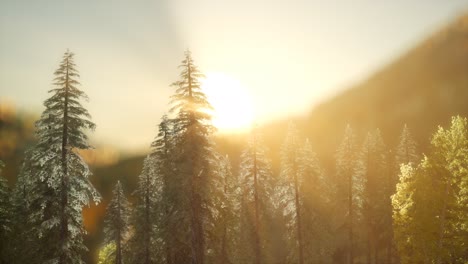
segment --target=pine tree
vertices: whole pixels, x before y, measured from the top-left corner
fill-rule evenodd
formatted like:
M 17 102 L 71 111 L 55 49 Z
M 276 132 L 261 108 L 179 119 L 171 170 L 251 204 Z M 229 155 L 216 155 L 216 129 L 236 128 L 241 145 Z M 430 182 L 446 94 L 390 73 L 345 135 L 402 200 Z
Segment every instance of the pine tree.
M 304 264 L 304 248 L 302 218 L 302 209 L 303 200 L 302 202 L 303 194 L 299 192 L 300 186 L 298 174 L 299 174 L 300 158 L 300 142 L 297 129 L 293 123 L 290 123 L 287 132 L 286 138 L 281 148 L 281 178 L 284 180 L 286 189 L 283 196 L 284 209 L 294 208 L 292 212 L 286 212 L 290 219 L 289 224 L 290 228 L 294 230 L 295 235 L 290 236 L 297 242 L 297 256 L 296 258 L 299 264 Z
M 7 263 L 9 253 L 7 247 L 8 243 L 7 238 L 11 229 L 11 212 L 12 214 L 10 203 L 10 192 L 7 181 L 1 174 L 2 170 L 4 166 L 3 162 L 0 159 L 0 263 Z
M 438 227 L 436 247 L 437 257 L 434 263 L 446 263 L 450 262 L 461 263 L 468 261 L 468 254 L 466 250 L 466 245 L 468 245 L 468 178 L 468 120 L 459 116 L 451 118 L 451 126 L 448 130 L 440 127 L 434 135 L 431 141 L 432 148 L 431 155 L 435 172 L 433 179 L 434 182 L 440 182 L 440 199 L 436 200 L 440 203 L 438 205 L 434 200 L 434 206 L 440 208 L 437 219 L 438 221 Z
M 404 164 L 410 164 L 416 165 L 419 158 L 417 152 L 417 145 L 407 125 L 405 124 L 400 135 L 399 139 L 399 143 L 394 154 L 393 155 L 389 153 L 388 158 L 388 167 L 389 171 L 388 174 L 389 180 L 388 187 L 386 195 L 392 197 L 396 192 L 396 186 L 399 181 L 400 167 Z M 388 240 L 387 251 L 387 258 L 386 262 L 390 264 L 393 262 L 393 259 L 398 258 L 398 254 L 393 253 L 395 245 L 395 241 L 392 222 L 392 213 L 389 209 L 386 217 L 386 236 Z M 411 179 L 406 179 L 403 181 L 411 181 Z M 390 201 L 390 207 L 392 202 Z
M 335 188 L 326 177 L 324 172 L 320 165 L 316 154 L 313 150 L 309 140 L 306 140 L 300 149 L 299 153 L 298 179 L 299 187 L 299 191 L 301 195 L 301 201 L 300 205 L 303 209 L 301 211 L 303 217 L 304 247 L 304 256 L 309 262 L 318 263 L 326 263 L 330 257 L 334 249 L 332 238 L 331 214 L 332 200 L 331 196 Z
M 133 232 L 132 237 L 129 243 L 130 247 L 129 251 L 133 256 L 131 262 L 134 263 L 142 263 L 144 264 L 157 263 L 155 250 L 160 248 L 156 240 L 155 219 L 157 223 L 156 205 L 161 194 L 161 182 L 157 181 L 155 156 L 150 154 L 144 159 L 143 168 L 138 180 L 138 186 L 133 195 L 136 195 L 136 200 L 135 209 L 133 210 L 132 219 Z
M 273 187 L 271 183 L 272 177 L 270 161 L 266 156 L 266 151 L 261 138 L 255 130 L 252 134 L 247 147 L 243 152 L 241 156 L 240 175 L 240 179 L 243 190 L 242 207 L 242 230 L 244 251 L 243 255 L 247 262 L 252 259 L 255 264 L 264 263 L 264 251 L 266 240 L 264 226 L 266 221 L 271 217 L 272 207 L 272 202 L 269 197 L 273 197 L 274 191 Z
M 127 234 L 129 226 L 130 206 L 124 194 L 120 181 L 118 181 L 113 191 L 113 197 L 108 206 L 106 215 L 104 232 L 106 235 L 105 244 L 114 242 L 116 246 L 115 251 L 115 264 L 123 264 L 123 244 L 124 236 Z
M 84 129 L 94 129 L 95 125 L 89 120 L 90 116 L 88 112 L 79 101 L 87 98 L 83 91 L 79 90 L 78 74 L 74 60 L 74 54 L 67 51 L 59 67 L 55 72 L 54 84 L 56 88 L 48 91 L 53 95 L 44 102 L 45 109 L 36 125 L 37 144 L 31 152 L 31 161 L 34 167 L 38 168 L 31 177 L 30 202 L 31 219 L 34 229 L 44 247 L 41 253 L 43 261 L 62 264 L 82 263 L 81 254 L 85 249 L 83 242 L 82 208 L 92 201 L 99 202 L 99 195 L 89 181 L 90 172 L 88 167 L 77 151 L 81 149 L 90 149 Z
M 31 149 L 26 151 L 24 159 L 21 165 L 17 180 L 12 192 L 11 199 L 11 204 L 13 213 L 12 216 L 12 233 L 14 236 L 9 239 L 9 247 L 11 255 L 10 263 L 31 263 L 35 258 L 37 261 L 37 256 L 40 251 L 36 251 L 33 249 L 41 248 L 33 243 L 36 239 L 31 235 L 32 226 L 29 220 L 30 214 L 30 205 L 29 207 L 31 197 L 30 193 L 31 189 L 31 177 L 35 175 L 33 171 L 39 168 L 34 166 L 34 163 L 31 158 Z
M 344 200 L 346 205 L 346 224 L 349 242 L 348 247 L 349 252 L 348 256 L 348 260 L 350 264 L 354 263 L 355 251 L 355 231 L 354 226 L 357 225 L 357 221 L 360 209 L 360 194 L 362 191 L 362 180 L 354 173 L 358 165 L 358 152 L 354 133 L 350 125 L 347 125 L 343 139 L 336 153 L 336 168 L 337 176 L 341 179 L 339 187 L 341 192 L 347 195 L 339 201 Z
M 386 157 L 387 151 L 378 128 L 374 133 L 368 133 L 361 150 L 360 165 L 357 173 L 363 178 L 363 206 L 362 210 L 364 223 L 366 227 L 366 252 L 367 263 L 378 263 L 379 243 L 383 232 L 382 228 L 385 217 L 387 199 L 386 196 L 386 189 L 388 185 Z M 388 204 L 390 205 L 390 195 L 388 195 Z M 391 211 L 390 206 L 388 210 Z
M 173 176 L 165 183 L 172 200 L 168 209 L 168 221 L 172 224 L 176 223 L 181 227 L 170 232 L 178 232 L 174 236 L 174 240 L 179 240 L 180 248 L 172 248 L 173 252 L 178 258 L 177 263 L 190 262 L 196 264 L 205 263 L 205 227 L 213 218 L 209 209 L 210 199 L 209 195 L 211 182 L 212 163 L 214 159 L 210 137 L 214 129 L 211 124 L 211 115 L 208 113 L 212 108 L 201 88 L 200 79 L 204 77 L 194 63 L 190 51 L 185 51 L 185 58 L 180 66 L 182 70 L 179 81 L 172 84 L 177 89 L 172 97 L 172 107 L 171 111 L 175 116 L 172 122 L 174 135 L 172 140 L 173 144 L 172 159 L 177 166 L 173 167 Z M 188 249 L 183 245 L 189 245 Z
M 228 156 L 224 156 L 218 155 L 217 162 L 217 168 L 216 173 L 220 181 L 219 186 L 220 192 L 217 196 L 216 207 L 219 212 L 219 217 L 216 223 L 216 233 L 220 233 L 219 244 L 217 257 L 213 259 L 212 263 L 218 263 L 222 264 L 235 263 L 239 256 L 238 252 L 239 242 L 239 227 L 240 221 L 239 217 L 240 209 L 240 192 L 238 179 L 232 172 L 230 161 Z
M 401 133 L 399 140 L 399 144 L 396 151 L 396 157 L 397 167 L 399 167 L 402 163 L 407 164 L 411 162 L 414 164 L 418 161 L 418 156 L 416 150 L 417 146 L 415 141 L 407 125 L 405 124 Z
M 173 155 L 174 151 L 174 141 L 173 120 L 164 115 L 158 127 L 158 135 L 151 145 L 154 161 L 156 180 L 161 181 L 160 188 L 160 195 L 157 199 L 157 204 L 155 208 L 156 212 L 157 229 L 156 236 L 162 241 L 159 250 L 156 250 L 158 254 L 157 259 L 161 261 L 164 260 L 169 264 L 174 264 L 179 262 L 187 261 L 187 254 L 183 254 L 178 250 L 186 248 L 184 242 L 177 239 L 183 236 L 175 233 L 184 229 L 181 222 L 176 220 L 175 216 L 179 213 L 174 206 L 177 204 L 176 194 L 180 191 L 174 179 L 176 175 Z
M 466 226 L 468 207 L 467 203 L 468 199 L 468 123 L 466 118 L 453 117 L 450 129 L 439 128 L 433 136 L 431 143 L 431 149 L 428 155 L 417 165 L 408 164 L 401 167 L 400 181 L 397 186 L 397 192 L 393 197 L 393 215 L 395 234 L 395 238 L 402 263 L 466 263 L 468 256 L 466 252 L 467 237 L 468 231 Z

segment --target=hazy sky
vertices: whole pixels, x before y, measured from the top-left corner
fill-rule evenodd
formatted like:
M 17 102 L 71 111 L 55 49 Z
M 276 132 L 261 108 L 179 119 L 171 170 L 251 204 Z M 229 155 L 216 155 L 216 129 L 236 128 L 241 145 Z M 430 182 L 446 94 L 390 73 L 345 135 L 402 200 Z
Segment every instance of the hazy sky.
M 324 1 L 302 0 L 277 1 L 273 0 L 246 0 L 222 1 L 218 0 L 116 1 L 99 0 L 63 1 L 40 1 L 0 0 L 0 100 L 7 100 L 26 110 L 39 112 L 50 88 L 54 71 L 67 48 L 76 53 L 76 62 L 81 75 L 82 88 L 91 98 L 86 104 L 97 126 L 93 140 L 131 150 L 147 147 L 156 133 L 156 126 L 161 116 L 168 108 L 168 98 L 172 93 L 171 83 L 178 79 L 178 67 L 186 48 L 191 48 L 196 64 L 206 73 L 223 73 L 243 85 L 251 97 L 259 122 L 311 110 L 313 105 L 362 80 L 462 13 L 467 11 L 468 0 L 412 0 Z

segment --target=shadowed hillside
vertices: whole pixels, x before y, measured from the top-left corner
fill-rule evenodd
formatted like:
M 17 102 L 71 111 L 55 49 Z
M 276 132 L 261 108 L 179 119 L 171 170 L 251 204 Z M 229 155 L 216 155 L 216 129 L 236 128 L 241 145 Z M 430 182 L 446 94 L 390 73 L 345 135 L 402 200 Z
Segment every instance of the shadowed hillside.
M 404 123 L 409 125 L 420 144 L 427 144 L 430 135 L 438 125 L 444 125 L 449 122 L 450 116 L 457 115 L 468 116 L 468 15 L 464 15 L 444 29 L 438 32 L 389 65 L 378 71 L 366 80 L 316 107 L 307 116 L 295 119 L 304 136 L 309 137 L 315 149 L 322 157 L 323 161 L 332 166 L 331 159 L 338 143 L 342 137 L 346 124 L 351 124 L 361 138 L 369 129 L 380 128 L 387 144 L 393 148 Z M 280 145 L 283 140 L 288 121 L 282 121 L 266 126 L 265 131 L 272 131 L 276 133 L 266 133 L 267 139 L 272 150 L 278 150 Z

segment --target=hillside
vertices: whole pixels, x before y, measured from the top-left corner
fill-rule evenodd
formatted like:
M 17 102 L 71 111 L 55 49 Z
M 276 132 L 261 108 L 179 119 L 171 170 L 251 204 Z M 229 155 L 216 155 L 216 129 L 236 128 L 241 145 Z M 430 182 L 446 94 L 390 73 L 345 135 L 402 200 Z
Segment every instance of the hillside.
M 308 137 L 324 162 L 331 166 L 331 159 L 336 148 L 341 139 L 346 124 L 351 124 L 361 138 L 369 129 L 380 128 L 388 145 L 393 147 L 404 124 L 408 124 L 424 150 L 430 136 L 438 125 L 443 125 L 449 122 L 452 115 L 468 116 L 468 14 L 461 17 L 447 27 L 433 35 L 389 65 L 378 71 L 366 80 L 316 107 L 306 116 L 295 119 L 304 136 Z M 278 150 L 284 136 L 288 120 L 276 122 L 266 127 L 264 131 L 276 131 L 266 134 L 270 147 L 274 150 Z

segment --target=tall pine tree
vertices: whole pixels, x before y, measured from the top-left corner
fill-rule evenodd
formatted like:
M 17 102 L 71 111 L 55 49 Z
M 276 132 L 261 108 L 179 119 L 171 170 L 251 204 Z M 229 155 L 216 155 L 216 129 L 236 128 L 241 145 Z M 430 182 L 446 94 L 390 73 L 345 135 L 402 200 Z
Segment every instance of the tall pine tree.
M 78 79 L 79 75 L 74 62 L 74 54 L 67 51 L 64 55 L 59 67 L 55 72 L 54 85 L 57 87 L 49 91 L 53 95 L 44 102 L 45 109 L 36 125 L 37 144 L 32 151 L 31 161 L 37 169 L 31 177 L 31 201 L 30 205 L 31 219 L 34 224 L 34 230 L 38 235 L 40 240 L 47 241 L 45 249 L 41 254 L 44 261 L 58 264 L 82 263 L 81 254 L 86 249 L 83 243 L 83 234 L 85 233 L 82 222 L 82 208 L 92 201 L 98 202 L 100 197 L 88 179 L 91 173 L 87 165 L 77 151 L 91 148 L 87 141 L 86 129 L 94 129 L 95 125 L 89 120 L 90 116 L 87 110 L 81 105 L 80 100 L 87 99 L 85 93 L 78 88 L 79 84 Z
M 106 236 L 105 243 L 108 244 L 113 243 L 116 245 L 114 254 L 115 256 L 115 264 L 123 264 L 123 257 L 124 237 L 127 233 L 129 228 L 129 224 L 130 208 L 129 204 L 124 194 L 120 181 L 119 180 L 113 190 L 113 197 L 108 205 L 106 215 L 104 232 Z
M 347 230 L 348 238 L 348 263 L 353 264 L 355 256 L 355 238 L 357 222 L 360 211 L 360 194 L 362 190 L 362 180 L 356 175 L 355 171 L 358 165 L 358 153 L 355 135 L 349 124 L 345 130 L 344 137 L 336 153 L 336 172 L 341 184 L 338 187 L 340 191 L 339 193 L 345 194 L 345 197 L 338 199 L 341 201 L 345 201 L 345 206 L 344 211 L 346 212 L 345 221 L 345 226 Z
M 224 264 L 235 263 L 239 257 L 239 245 L 240 203 L 240 191 L 238 179 L 232 172 L 231 164 L 228 156 L 217 155 L 217 168 L 216 173 L 219 180 L 218 186 L 219 192 L 216 196 L 216 207 L 219 214 L 213 233 L 219 234 L 217 240 L 219 241 L 216 245 L 217 256 L 210 262 Z
M 155 208 L 161 194 L 161 182 L 157 181 L 155 156 L 150 154 L 145 158 L 142 171 L 138 178 L 138 186 L 133 195 L 136 196 L 136 202 L 131 219 L 133 230 L 132 238 L 129 243 L 130 247 L 129 251 L 132 255 L 131 262 L 144 264 L 157 263 L 156 258 L 156 250 L 160 249 L 160 247 L 157 243 L 156 226 L 158 219 Z
M 415 141 L 407 125 L 405 124 L 400 135 L 399 139 L 399 143 L 397 147 L 396 153 L 396 157 L 395 159 L 398 167 L 402 164 L 406 164 L 410 163 L 410 162 L 414 164 L 418 161 L 417 146 Z
M 209 112 L 212 108 L 201 88 L 200 79 L 204 77 L 194 63 L 190 52 L 186 50 L 184 59 L 179 67 L 181 68 L 180 79 L 171 85 L 177 88 L 172 98 L 172 113 L 175 117 L 172 121 L 173 128 L 172 147 L 172 161 L 178 166 L 173 166 L 172 175 L 165 183 L 172 197 L 168 212 L 168 221 L 180 226 L 174 236 L 174 240 L 178 240 L 178 248 L 173 248 L 178 259 L 177 263 L 188 262 L 195 264 L 201 264 L 205 262 L 205 228 L 213 218 L 209 209 L 210 199 L 210 190 L 212 169 L 212 162 L 214 158 L 210 137 L 214 129 L 211 123 L 211 116 Z
M 360 155 L 360 165 L 357 172 L 363 178 L 363 190 L 362 194 L 363 202 L 362 212 L 363 216 L 363 222 L 366 227 L 365 233 L 366 249 L 366 257 L 367 263 L 379 263 L 380 240 L 383 232 L 382 228 L 385 217 L 386 203 L 388 197 L 388 204 L 390 204 L 390 195 L 386 196 L 385 188 L 388 187 L 386 163 L 387 159 L 386 155 L 387 151 L 379 130 L 378 129 L 373 133 L 368 133 L 363 144 Z M 388 210 L 391 211 L 389 206 Z
M 286 189 L 283 198 L 284 208 L 294 210 L 285 212 L 290 220 L 288 224 L 291 231 L 296 234 L 290 237 L 297 242 L 292 245 L 297 244 L 297 254 L 293 254 L 295 260 L 300 264 L 304 264 L 304 254 L 303 225 L 302 214 L 303 195 L 300 191 L 299 175 L 300 157 L 300 148 L 301 144 L 296 126 L 290 122 L 287 133 L 286 138 L 281 148 L 281 169 L 280 173 Z
M 7 180 L 1 175 L 4 165 L 0 159 L 0 263 L 8 263 L 9 254 L 7 246 L 8 243 L 7 238 L 11 229 L 11 216 L 12 210 L 11 212 L 10 196 L 10 192 Z
M 274 189 L 271 183 L 272 179 L 271 165 L 269 160 L 266 156 L 266 151 L 263 142 L 256 129 L 253 132 L 246 148 L 241 155 L 241 161 L 239 174 L 242 187 L 242 220 L 241 224 L 243 244 L 243 250 L 242 254 L 246 263 L 254 263 L 256 264 L 265 263 L 265 251 L 267 240 L 265 226 L 269 218 L 271 218 L 273 207 L 271 199 L 274 194 Z
M 311 263 L 327 263 L 334 249 L 332 238 L 332 223 L 331 219 L 332 197 L 335 188 L 325 174 L 319 163 L 316 153 L 313 150 L 308 139 L 300 148 L 299 157 L 298 177 L 299 185 L 299 191 L 301 195 L 301 201 L 300 205 L 303 209 L 301 210 L 303 222 L 304 242 L 304 257 Z
M 465 263 L 468 259 L 466 248 L 468 231 L 466 227 L 468 207 L 468 183 L 468 123 L 466 118 L 453 117 L 450 129 L 439 128 L 432 138 L 430 152 L 417 166 L 409 164 L 402 167 L 400 181 L 397 188 L 397 192 L 393 198 L 395 236 L 402 263 L 424 262 L 429 263 Z

